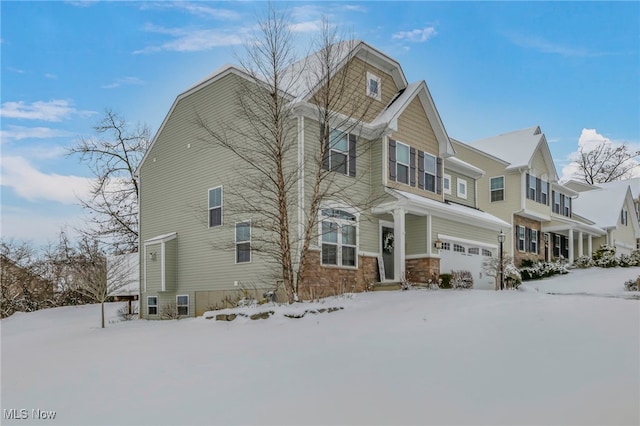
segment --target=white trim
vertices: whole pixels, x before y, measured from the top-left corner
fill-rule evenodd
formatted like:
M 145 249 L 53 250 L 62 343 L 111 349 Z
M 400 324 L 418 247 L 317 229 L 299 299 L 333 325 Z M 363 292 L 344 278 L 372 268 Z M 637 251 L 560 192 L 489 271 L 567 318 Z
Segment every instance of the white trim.
M 498 244 L 487 243 L 469 239 L 457 237 L 452 236 L 444 234 L 437 234 L 438 239 L 445 241 L 459 243 L 467 245 L 474 246 L 491 249 L 498 249 Z
M 342 269 L 358 269 L 359 265 L 360 229 L 360 211 L 357 209 L 343 202 L 329 201 L 323 201 L 318 210 L 318 219 L 317 223 L 318 231 L 318 239 L 320 254 L 320 265 L 323 267 L 330 267 Z M 338 220 L 333 223 L 346 223 L 346 221 L 342 219 L 330 218 L 323 219 L 322 212 L 325 209 L 330 209 L 341 210 L 353 215 L 355 218 L 355 223 L 349 225 L 355 226 L 356 237 L 354 266 L 342 265 L 342 243 L 341 241 L 342 231 L 339 227 L 338 240 L 335 244 L 337 248 L 336 255 L 336 265 L 327 264 L 325 265 L 322 260 L 322 253 L 323 237 L 322 224 L 324 220 Z M 350 245 L 345 245 L 348 247 L 354 247 Z M 335 243 L 326 243 L 330 245 Z
M 190 314 L 190 299 L 189 294 L 180 294 L 176 295 L 176 314 L 178 314 L 178 312 L 179 306 L 184 306 L 186 305 L 178 305 L 178 298 L 181 297 L 186 297 L 187 299 L 187 305 L 186 303 L 187 310 L 187 314 L 184 316 L 189 316 Z
M 223 185 L 218 185 L 218 186 L 210 188 L 207 191 L 208 198 L 207 211 L 207 227 L 210 228 L 218 227 L 223 225 L 223 196 L 224 191 L 223 189 Z M 210 206 L 211 202 L 210 197 L 210 192 L 217 189 L 220 188 L 220 225 L 211 226 L 210 212 L 212 209 Z M 217 206 L 213 208 L 218 208 Z
M 152 239 L 145 240 L 144 244 L 145 246 L 150 245 L 161 243 L 164 243 L 176 238 L 177 236 L 177 232 L 173 232 L 171 233 L 165 234 L 151 238 Z
M 165 244 L 163 241 L 160 245 L 161 255 L 160 253 L 161 260 L 160 258 L 161 272 L 161 289 L 162 291 L 166 291 L 165 263 Z
M 457 196 L 460 198 L 467 199 L 468 193 L 468 188 L 467 181 L 468 180 L 457 177 L 457 183 L 456 188 Z M 464 189 L 464 191 L 460 191 L 460 185 L 462 185 Z
M 147 307 L 146 312 L 147 316 L 152 315 L 159 315 L 159 298 L 156 294 L 155 296 L 147 296 L 147 300 L 146 307 Z M 156 310 L 156 313 L 154 314 L 150 314 L 149 311 L 149 307 L 151 306 L 155 306 Z M 149 300 L 150 298 L 154 298 L 157 300 L 156 301 L 155 305 L 151 305 L 149 304 Z
M 502 175 L 493 176 L 489 177 L 489 203 L 499 202 L 504 201 L 506 201 L 506 177 L 504 174 Z M 491 184 L 493 179 L 497 179 L 498 178 L 502 178 L 502 188 L 503 196 L 502 200 L 497 200 L 493 201 L 492 198 L 492 194 L 493 190 Z
M 374 73 L 367 72 L 366 75 L 366 92 L 367 96 L 368 96 L 379 101 L 381 100 L 382 82 L 381 78 L 373 74 Z M 377 85 L 377 92 L 374 92 L 376 93 L 370 91 L 370 81 L 372 80 L 376 81 Z
M 386 137 L 381 138 L 382 142 L 382 169 L 383 173 L 382 180 L 383 186 L 388 186 L 389 172 L 389 136 L 384 136 Z
M 451 189 L 452 178 L 450 174 L 443 173 L 443 193 L 449 195 L 451 195 L 452 192 Z M 446 188 L 444 183 L 447 179 L 449 183 L 449 187 L 448 189 Z
M 143 247 L 143 253 L 144 257 L 143 266 L 143 282 L 144 290 L 143 294 L 147 292 L 147 247 L 146 243 Z
M 305 228 L 305 166 L 304 135 L 305 129 L 304 122 L 305 118 L 299 115 L 298 120 L 298 247 L 296 255 L 296 262 L 299 266 L 301 251 L 301 246 Z
M 410 185 L 411 181 L 411 149 L 410 145 L 401 142 L 396 140 L 396 182 L 401 184 Z M 404 163 L 400 161 L 399 162 L 398 149 L 399 144 L 407 147 L 408 161 L 407 163 Z M 399 181 L 398 165 L 402 165 L 407 167 L 407 183 Z
M 376 252 L 363 251 L 359 251 L 357 256 L 368 257 L 376 258 L 381 254 Z
M 432 215 L 428 214 L 426 218 L 427 222 L 427 235 L 426 235 L 428 247 L 427 248 L 427 252 L 430 257 L 434 254 L 433 249 L 434 249 L 432 239 L 433 241 L 432 235 L 433 237 L 432 222 Z
M 423 170 L 424 190 L 433 194 L 437 194 L 438 184 L 438 157 L 428 152 L 423 152 Z M 426 161 L 427 157 L 433 158 L 433 162 L 435 167 L 434 173 L 433 174 L 427 171 L 426 165 Z M 434 187 L 433 191 L 427 188 L 427 178 L 426 180 L 427 175 L 433 176 L 434 180 Z M 444 184 L 443 186 L 443 193 L 444 191 Z M 410 178 L 409 181 L 410 183 Z
M 431 254 L 431 255 L 427 253 L 423 253 L 419 254 L 406 255 L 404 260 L 410 260 L 428 258 L 440 258 L 440 256 L 438 255 Z

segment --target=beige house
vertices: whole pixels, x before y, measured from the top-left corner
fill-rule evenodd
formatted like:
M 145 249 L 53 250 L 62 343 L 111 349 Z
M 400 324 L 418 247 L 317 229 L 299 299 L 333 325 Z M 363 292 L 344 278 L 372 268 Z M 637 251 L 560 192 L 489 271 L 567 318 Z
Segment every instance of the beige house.
M 617 254 L 628 254 L 632 251 L 640 248 L 640 220 L 638 214 L 638 207 L 640 203 L 640 178 L 590 185 L 576 181 L 567 181 L 566 186 L 578 191 L 579 195 L 574 204 L 574 211 L 581 216 L 587 218 L 607 233 L 595 241 L 595 248 L 603 244 L 607 244 L 615 248 Z
M 468 143 L 452 140 L 457 157 L 484 170 L 485 174 L 478 179 L 478 207 L 483 210 L 511 224 L 512 228 L 505 241 L 507 253 L 513 256 L 516 265 L 520 265 L 524 259 L 549 261 L 563 257 L 571 262 L 580 256 L 592 254 L 597 241 L 605 235 L 605 231 L 594 222 L 575 214 L 574 205 L 578 192 L 558 182 L 558 177 L 545 136 L 540 127 L 536 126 Z
M 485 169 L 457 156 L 424 80 L 409 84 L 398 62 L 365 42 L 355 41 L 335 46 L 341 57 L 331 79 L 345 72 L 353 101 L 334 112 L 336 119 L 322 164 L 332 183 L 345 190 L 322 200 L 318 218 L 318 234 L 312 242 L 312 263 L 302 295 L 326 295 L 340 291 L 360 291 L 370 286 L 407 280 L 424 282 L 450 270 L 472 270 L 477 288 L 493 288 L 494 279 L 485 275 L 481 265 L 486 258 L 497 255 L 497 234 L 502 230 L 510 234 L 512 223 L 483 211 L 477 191 L 486 175 Z M 180 315 L 197 316 L 239 293 L 239 289 L 250 289 L 258 294 L 281 285 L 270 260 L 255 248 L 265 233 L 255 212 L 242 210 L 242 196 L 247 180 L 244 164 L 227 151 L 206 146 L 195 117 L 221 126 L 245 129 L 250 124 L 236 113 L 238 94 L 257 82 L 237 67 L 227 65 L 179 95 L 167 115 L 136 173 L 140 181 L 140 260 L 141 314 L 147 318 L 159 318 L 164 308 L 173 305 Z M 299 173 L 292 202 L 295 207 L 291 239 L 295 245 L 308 210 L 310 189 L 320 151 L 317 109 L 314 103 L 322 84 L 290 84 L 286 94 L 292 113 L 289 119 L 295 148 L 286 159 Z M 294 65 L 284 74 L 308 82 L 308 67 L 315 55 Z M 366 104 L 362 120 L 352 121 L 353 113 Z

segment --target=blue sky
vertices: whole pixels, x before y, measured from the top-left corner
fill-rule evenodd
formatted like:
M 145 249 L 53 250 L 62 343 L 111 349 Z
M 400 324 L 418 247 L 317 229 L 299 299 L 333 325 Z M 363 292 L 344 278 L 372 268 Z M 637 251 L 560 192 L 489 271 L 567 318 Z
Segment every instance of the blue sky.
M 1 89 L 0 96 L 2 236 L 30 240 L 39 245 L 54 238 L 62 225 L 81 225 L 83 213 L 74 197 L 85 192 L 91 172 L 74 158 L 65 157 L 65 148 L 73 145 L 79 136 L 87 136 L 108 107 L 134 122 L 147 123 L 155 133 L 178 94 L 225 63 L 235 63 L 267 3 L 261 2 L 1 2 Z M 301 55 L 318 28 L 323 13 L 350 36 L 364 40 L 399 61 L 409 81 L 426 80 L 449 136 L 467 142 L 539 124 L 547 137 L 560 176 L 578 146 L 603 140 L 640 145 L 640 2 L 320 2 L 289 2 L 277 4 L 290 13 Z

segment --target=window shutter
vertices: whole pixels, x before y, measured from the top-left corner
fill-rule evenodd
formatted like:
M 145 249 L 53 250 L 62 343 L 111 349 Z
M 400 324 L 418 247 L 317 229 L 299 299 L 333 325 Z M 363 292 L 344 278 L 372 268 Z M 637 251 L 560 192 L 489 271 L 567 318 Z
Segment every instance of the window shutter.
M 392 139 L 389 139 L 389 177 L 391 181 L 396 181 L 396 141 Z
M 531 234 L 531 229 L 529 228 L 525 228 L 525 245 L 527 253 L 532 251 L 531 244 L 531 239 L 532 241 Z
M 415 148 L 411 147 L 410 150 L 410 185 L 413 187 L 417 186 L 416 185 L 416 180 L 415 176 L 416 168 L 415 164 L 416 156 L 416 152 Z
M 418 150 L 418 188 L 420 189 L 424 189 L 425 185 L 424 166 L 424 152 L 420 150 Z
M 538 231 L 537 234 L 537 243 L 536 248 L 537 246 L 537 252 L 535 253 L 539 254 L 541 252 L 541 248 L 540 244 L 541 240 L 540 236 L 541 232 L 542 231 Z
M 441 157 L 437 157 L 437 174 L 436 178 L 437 190 L 437 194 L 442 194 L 442 175 L 443 171 L 442 170 L 443 166 L 442 163 L 442 159 Z
M 529 198 L 530 180 L 530 176 L 528 172 L 526 175 L 526 186 L 525 195 L 528 200 Z
M 541 201 L 541 179 L 537 178 L 536 179 L 536 200 L 539 204 Z
M 354 177 L 356 176 L 356 136 L 352 134 L 349 134 L 349 176 Z
M 564 215 L 565 203 L 565 197 L 562 193 L 560 196 L 560 211 L 558 212 L 560 215 Z
M 327 127 L 324 130 L 324 152 L 323 157 L 322 168 L 325 170 L 329 170 L 330 166 L 330 148 L 329 144 L 330 140 L 330 133 Z

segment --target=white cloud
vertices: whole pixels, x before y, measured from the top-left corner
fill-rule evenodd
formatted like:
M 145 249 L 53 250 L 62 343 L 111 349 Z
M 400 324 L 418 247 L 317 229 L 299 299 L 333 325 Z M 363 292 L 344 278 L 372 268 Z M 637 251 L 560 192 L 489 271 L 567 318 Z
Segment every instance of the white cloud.
M 29 127 L 9 125 L 6 130 L 0 130 L 0 142 L 3 143 L 14 140 L 31 139 L 43 139 L 65 137 L 73 136 L 73 133 L 63 130 L 54 129 L 46 127 Z
M 161 9 L 170 10 L 180 10 L 194 15 L 222 20 L 237 20 L 241 18 L 241 14 L 235 11 L 227 9 L 222 9 L 206 6 L 202 3 L 195 3 L 179 1 L 177 2 L 146 2 L 141 5 L 141 10 L 153 9 L 157 10 Z
M 147 24 L 144 31 L 173 36 L 174 40 L 162 44 L 157 46 L 150 46 L 133 52 L 134 54 L 147 53 L 162 51 L 167 51 L 190 52 L 207 50 L 216 47 L 238 45 L 242 44 L 245 40 L 242 33 L 237 32 L 229 33 L 215 29 L 197 30 L 182 28 L 167 28 L 158 26 L 151 24 Z
M 403 40 L 413 42 L 424 42 L 437 35 L 436 29 L 433 27 L 426 27 L 421 29 L 416 29 L 409 31 L 401 31 L 393 34 L 391 39 L 398 40 Z
M 61 99 L 47 101 L 38 101 L 28 104 L 22 101 L 14 102 L 4 102 L 0 108 L 0 117 L 34 120 L 40 120 L 52 122 L 59 122 L 74 115 L 88 116 L 96 113 L 92 111 L 82 111 L 75 109 L 70 101 Z
M 557 55 L 572 57 L 594 57 L 606 55 L 610 53 L 592 51 L 583 47 L 576 47 L 564 45 L 560 43 L 552 42 L 536 36 L 528 36 L 512 33 L 506 34 L 506 36 L 512 43 L 518 46 L 535 50 L 544 53 L 559 54 Z
M 70 237 L 73 238 L 77 235 L 73 230 L 75 228 L 82 228 L 86 219 L 80 206 L 69 206 L 61 211 L 53 212 L 49 210 L 45 210 L 3 205 L 2 218 L 2 236 L 9 239 L 13 238 L 20 241 L 30 241 L 36 246 L 45 246 L 47 243 L 56 241 L 62 228 L 66 229 Z
M 50 73 L 46 73 L 44 74 L 45 78 L 50 79 L 58 79 L 58 76 L 54 74 Z
M 350 12 L 357 12 L 364 13 L 368 10 L 365 7 L 359 4 L 357 5 L 346 5 L 342 6 L 342 9 L 347 11 Z
M 590 151 L 603 144 L 609 145 L 613 148 L 621 145 L 621 142 L 612 141 L 596 131 L 596 129 L 589 129 L 583 128 L 580 136 L 578 140 L 578 146 L 576 150 L 568 155 L 569 163 L 562 168 L 562 175 L 560 179 L 562 181 L 566 181 L 570 179 L 578 179 L 580 174 L 580 169 L 577 161 L 580 155 L 580 150 L 586 151 Z M 638 166 L 633 169 L 632 172 L 634 177 L 640 177 L 640 161 L 634 160 L 630 160 L 635 162 Z M 633 150 L 640 150 L 640 147 L 633 144 L 627 144 L 627 146 Z
M 0 184 L 13 189 L 19 196 L 30 201 L 43 200 L 55 201 L 64 204 L 73 204 L 78 202 L 78 197 L 85 198 L 89 195 L 92 178 L 68 175 L 50 174 L 44 173 L 38 170 L 25 158 L 16 156 L 2 157 L 1 179 Z
M 293 32 L 303 33 L 306 32 L 313 32 L 321 30 L 323 25 L 321 20 L 317 20 L 313 21 L 309 21 L 296 23 L 289 25 L 289 29 Z
M 115 79 L 112 83 L 108 84 L 102 86 L 102 88 L 107 89 L 111 89 L 116 88 L 127 85 L 141 85 L 145 84 L 145 81 L 140 79 L 136 77 L 126 77 L 120 78 Z

